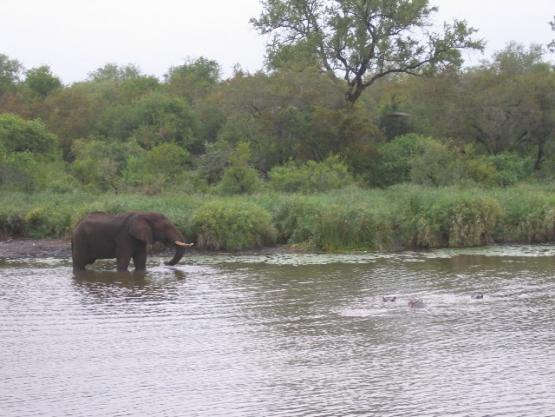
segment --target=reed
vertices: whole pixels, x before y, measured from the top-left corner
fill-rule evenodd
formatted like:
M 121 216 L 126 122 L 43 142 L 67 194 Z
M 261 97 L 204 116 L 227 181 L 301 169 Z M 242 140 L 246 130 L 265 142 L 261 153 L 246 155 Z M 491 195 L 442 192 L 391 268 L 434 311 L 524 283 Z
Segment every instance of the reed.
M 547 243 L 555 240 L 555 191 L 552 186 L 531 184 L 498 189 L 443 187 L 437 188 L 412 185 L 403 185 L 382 189 L 363 189 L 351 187 L 320 194 L 309 194 L 267 192 L 253 195 L 221 196 L 210 194 L 167 194 L 152 196 L 133 194 L 38 193 L 30 195 L 22 193 L 4 193 L 0 202 L 0 234 L 4 237 L 19 237 L 42 238 L 68 237 L 72 228 L 84 214 L 94 211 L 117 213 L 132 210 L 158 211 L 167 215 L 185 235 L 188 240 L 195 241 L 199 248 L 214 250 L 241 250 L 277 244 L 293 245 L 305 250 L 328 251 L 421 249 L 486 245 L 492 243 Z

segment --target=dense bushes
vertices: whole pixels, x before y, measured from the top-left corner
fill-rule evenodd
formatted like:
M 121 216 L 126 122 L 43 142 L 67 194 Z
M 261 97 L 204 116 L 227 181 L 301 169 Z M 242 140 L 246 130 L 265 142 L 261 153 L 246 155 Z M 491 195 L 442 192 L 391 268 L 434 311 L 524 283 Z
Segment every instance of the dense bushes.
M 4 236 L 49 237 L 67 237 L 72 226 L 85 214 L 92 211 L 122 212 L 130 210 L 155 210 L 166 214 L 199 249 L 239 250 L 272 245 L 276 243 L 293 245 L 301 248 L 321 251 L 424 249 L 443 247 L 464 247 L 508 242 L 513 243 L 541 243 L 555 240 L 555 197 L 552 189 L 546 186 L 522 186 L 488 191 L 484 189 L 433 188 L 410 185 L 403 185 L 383 190 L 363 190 L 355 187 L 322 194 L 305 195 L 297 194 L 258 194 L 251 196 L 220 197 L 207 195 L 181 194 L 164 194 L 151 197 L 137 194 L 126 195 L 62 194 L 53 193 L 28 195 L 21 193 L 10 193 L 0 201 L 0 234 Z
M 288 192 L 316 193 L 345 187 L 352 184 L 354 180 L 348 169 L 348 166 L 337 155 L 333 155 L 321 162 L 309 161 L 303 164 L 299 164 L 293 161 L 291 161 L 281 166 L 277 166 L 272 169 L 269 174 L 270 180 L 270 185 L 275 191 Z
M 228 201 L 211 201 L 198 208 L 192 217 L 193 232 L 200 248 L 237 250 L 267 246 L 275 244 L 275 230 L 271 222 L 271 216 L 267 211 L 256 205 L 243 201 L 226 200 Z

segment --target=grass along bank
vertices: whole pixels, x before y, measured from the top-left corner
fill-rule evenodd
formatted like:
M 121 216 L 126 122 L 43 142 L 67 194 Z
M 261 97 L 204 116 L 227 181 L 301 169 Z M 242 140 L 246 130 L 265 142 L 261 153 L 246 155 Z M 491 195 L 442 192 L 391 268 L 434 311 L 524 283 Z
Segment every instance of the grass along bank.
M 68 238 L 72 228 L 81 217 L 92 211 L 104 211 L 114 213 L 136 210 L 159 211 L 168 216 L 190 241 L 194 241 L 200 249 L 239 250 L 283 244 L 294 245 L 305 250 L 328 251 L 425 249 L 429 248 L 478 246 L 493 243 L 544 243 L 555 241 L 555 191 L 552 185 L 524 185 L 501 189 L 465 188 L 446 187 L 436 188 L 411 185 L 400 185 L 383 190 L 377 189 L 367 190 L 353 187 L 333 192 L 311 195 L 279 193 L 266 193 L 228 197 L 209 195 L 168 194 L 153 196 L 138 194 L 89 194 L 85 193 L 45 194 L 5 193 L 0 201 L 0 236 L 7 237 L 47 238 Z

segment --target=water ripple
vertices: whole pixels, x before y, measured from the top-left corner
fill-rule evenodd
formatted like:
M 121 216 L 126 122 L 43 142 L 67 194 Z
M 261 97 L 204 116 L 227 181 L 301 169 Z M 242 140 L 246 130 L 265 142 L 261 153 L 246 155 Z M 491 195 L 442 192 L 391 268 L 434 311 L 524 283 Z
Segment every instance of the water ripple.
M 553 247 L 518 247 L 396 254 L 235 256 L 190 257 L 185 265 L 169 268 L 152 258 L 147 274 L 119 274 L 102 265 L 96 272 L 74 277 L 67 260 L 8 262 L 0 266 L 0 406 L 1 416 L 133 416 L 156 415 L 233 416 L 362 416 L 371 415 L 422 416 L 514 415 L 555 416 L 555 365 L 553 361 L 555 280 L 553 272 Z M 421 298 L 426 308 L 410 308 L 407 300 Z M 397 295 L 395 303 L 384 303 L 381 295 Z M 474 291 L 484 292 L 483 300 L 469 298 Z

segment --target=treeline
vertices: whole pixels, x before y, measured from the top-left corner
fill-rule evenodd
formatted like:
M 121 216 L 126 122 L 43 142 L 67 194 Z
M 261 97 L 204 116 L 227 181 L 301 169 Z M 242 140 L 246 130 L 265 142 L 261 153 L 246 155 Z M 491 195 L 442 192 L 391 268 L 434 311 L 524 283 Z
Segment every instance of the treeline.
M 65 86 L 47 65 L 25 70 L 17 60 L 0 54 L 0 187 L 3 191 L 102 192 L 158 194 L 164 192 L 238 194 L 269 190 L 309 193 L 325 191 L 353 184 L 363 187 L 385 187 L 406 182 L 432 186 L 463 185 L 506 186 L 519 182 L 552 179 L 555 174 L 555 70 L 543 57 L 541 47 L 511 44 L 488 61 L 471 68 L 449 66 L 420 77 L 401 74 L 382 77 L 353 104 L 345 101 L 345 85 L 314 66 L 295 61 L 269 63 L 268 71 L 251 74 L 237 68 L 232 76 L 222 80 L 219 63 L 203 57 L 169 69 L 163 80 L 142 73 L 137 67 L 108 64 L 90 73 L 87 80 Z

